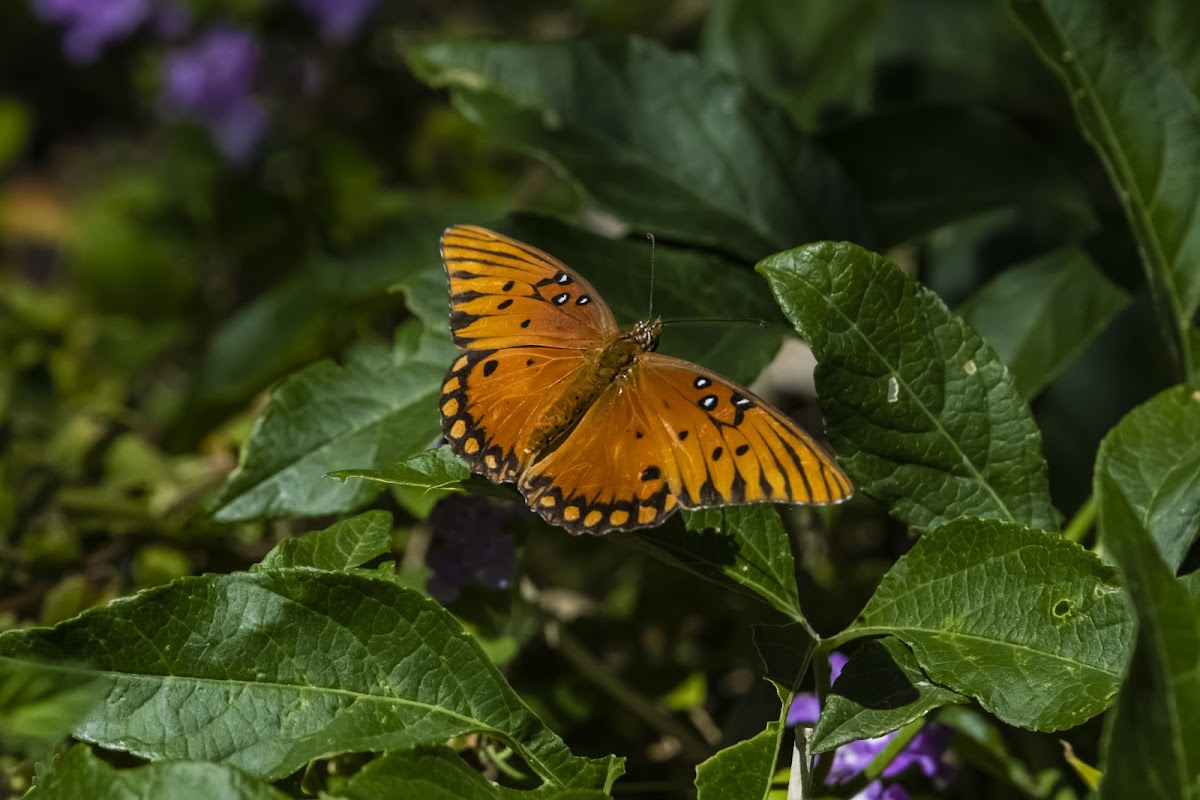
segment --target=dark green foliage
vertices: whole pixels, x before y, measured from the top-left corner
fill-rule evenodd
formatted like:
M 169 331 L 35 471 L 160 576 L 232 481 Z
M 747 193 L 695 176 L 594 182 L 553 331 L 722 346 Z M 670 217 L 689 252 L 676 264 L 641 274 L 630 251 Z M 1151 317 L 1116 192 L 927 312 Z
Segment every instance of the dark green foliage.
M 99 4 L 13 0 L 0 8 L 0 228 L 0 794 L 36 798 L 449 798 L 579 800 L 615 796 L 783 799 L 789 770 L 810 796 L 850 797 L 880 777 L 917 797 L 1200 798 L 1200 333 L 1200 49 L 1200 6 L 1190 0 L 876 0 L 801 4 L 780 0 L 365 5 L 362 19 L 330 21 L 355 3 L 184 1 L 190 21 L 161 17 L 165 3 L 129 4 L 127 26 L 88 43 Z M 439 395 L 453 358 L 438 237 L 448 224 L 482 224 L 550 252 L 588 278 L 624 327 L 653 313 L 668 319 L 660 348 L 753 387 L 809 429 L 854 480 L 855 498 L 832 508 L 748 506 L 694 511 L 642 532 L 573 538 L 529 513 L 512 485 L 492 485 L 440 444 Z M 923 738 L 946 731 L 958 778 L 947 784 Z M 242 37 L 217 66 L 194 60 L 211 32 Z M 793 703 L 821 713 L 809 730 L 788 726 Z M 843 774 L 849 753 L 875 760 Z

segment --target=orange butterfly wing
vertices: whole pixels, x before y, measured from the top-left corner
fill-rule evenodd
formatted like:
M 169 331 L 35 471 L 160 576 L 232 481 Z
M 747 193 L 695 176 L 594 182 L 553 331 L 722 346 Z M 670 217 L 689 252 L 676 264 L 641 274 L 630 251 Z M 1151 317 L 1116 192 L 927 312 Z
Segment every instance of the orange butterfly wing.
M 794 422 L 748 390 L 689 362 L 654 353 L 643 353 L 625 377 L 601 395 L 558 449 L 529 466 L 519 485 L 530 505 L 550 522 L 576 532 L 600 533 L 613 529 L 632 529 L 657 525 L 678 508 L 698 508 L 754 502 L 825 504 L 843 501 L 853 493 L 850 481 L 832 459 Z
M 441 252 L 450 283 L 450 325 L 455 345 L 471 350 L 490 350 L 519 346 L 589 349 L 601 346 L 619 332 L 611 311 L 588 282 L 557 259 L 529 245 L 476 226 L 460 225 L 448 228 L 441 239 Z
M 452 449 L 477 472 L 496 482 L 514 480 L 527 466 L 533 454 L 529 450 L 538 424 L 553 412 L 555 406 L 593 356 L 587 351 L 534 347 L 516 347 L 492 351 L 469 351 L 454 362 L 443 385 L 439 403 L 445 435 Z
M 445 379 L 439 403 L 445 435 L 453 450 L 477 471 L 496 482 L 513 479 L 525 468 L 533 454 L 527 451 L 539 422 L 553 414 L 556 405 L 618 329 L 611 311 L 587 281 L 553 257 L 529 245 L 476 226 L 460 225 L 447 228 L 442 237 L 442 254 L 450 285 L 451 330 L 456 344 L 468 351 L 455 361 Z

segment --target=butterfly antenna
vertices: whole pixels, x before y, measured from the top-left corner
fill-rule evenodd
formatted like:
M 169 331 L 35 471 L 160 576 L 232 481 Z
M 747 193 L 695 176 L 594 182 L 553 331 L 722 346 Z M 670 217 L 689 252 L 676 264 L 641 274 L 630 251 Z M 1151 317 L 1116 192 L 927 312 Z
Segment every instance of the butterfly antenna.
M 664 320 L 663 325 L 693 324 L 734 323 L 752 323 L 763 329 L 769 328 L 769 322 L 760 318 L 738 318 L 716 317 L 714 318 L 694 318 L 674 319 Z
M 653 308 L 654 274 L 654 259 L 656 242 L 653 233 L 647 233 L 646 236 L 649 240 L 651 245 L 650 266 L 649 304 L 649 309 L 647 319 L 654 319 Z

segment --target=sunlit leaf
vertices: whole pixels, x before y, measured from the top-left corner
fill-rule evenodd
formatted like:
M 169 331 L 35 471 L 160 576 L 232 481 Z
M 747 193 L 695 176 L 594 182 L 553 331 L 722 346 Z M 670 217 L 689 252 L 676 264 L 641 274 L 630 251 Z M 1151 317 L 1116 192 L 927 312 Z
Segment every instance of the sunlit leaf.
M 216 519 L 225 522 L 273 516 L 313 516 L 346 512 L 362 506 L 383 488 L 367 481 L 341 482 L 327 475 L 338 469 L 384 467 L 425 450 L 441 432 L 435 403 L 453 350 L 444 338 L 424 335 L 415 323 L 402 327 L 394 348 L 377 341 L 364 342 L 351 351 L 343 365 L 324 360 L 294 373 L 277 387 L 245 446 L 238 469 L 228 479 L 217 500 Z
M 1129 658 L 1135 619 L 1115 569 L 1104 565 L 1095 554 L 1052 534 L 994 520 L 961 519 L 925 535 L 889 571 L 848 634 L 863 635 L 891 634 L 905 641 L 923 670 L 936 683 L 978 700 L 985 709 L 1009 724 L 1041 731 L 1060 730 L 1078 725 L 1110 706 Z
M 452 737 L 481 731 L 508 743 L 543 780 L 557 786 L 606 789 L 622 769 L 619 758 L 587 759 L 574 756 L 515 694 L 475 641 L 450 614 L 428 598 L 388 580 L 357 573 L 333 573 L 298 567 L 186 578 L 92 610 L 52 628 L 0 633 L 0 660 L 40 665 L 48 674 L 62 672 L 95 678 L 108 686 L 105 698 L 72 731 L 79 739 L 153 760 L 186 758 L 219 762 L 272 781 L 292 772 L 310 760 L 336 753 L 394 750 L 441 743 Z
M 1050 530 L 1058 527 L 1046 480 L 1040 433 L 1009 372 L 989 345 L 935 296 L 882 257 L 851 244 L 820 243 L 776 254 L 759 263 L 780 305 L 817 357 L 816 383 L 829 437 L 843 467 L 860 489 L 888 504 L 893 514 L 916 529 L 927 530 L 961 516 L 992 518 Z
M 369 511 L 354 517 L 338 521 L 325 529 L 282 541 L 263 558 L 257 568 L 294 567 L 309 567 L 332 571 L 353 569 L 389 551 L 392 528 L 392 515 L 384 511 Z

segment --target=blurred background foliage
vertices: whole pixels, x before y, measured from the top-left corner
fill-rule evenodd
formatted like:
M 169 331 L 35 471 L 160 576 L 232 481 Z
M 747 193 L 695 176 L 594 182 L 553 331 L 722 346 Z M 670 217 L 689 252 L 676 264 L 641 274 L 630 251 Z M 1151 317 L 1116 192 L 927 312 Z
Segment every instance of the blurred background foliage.
M 741 78 L 827 147 L 862 190 L 864 205 L 892 222 L 861 243 L 887 251 L 952 306 L 983 320 L 990 306 L 979 290 L 1006 267 L 1079 240 L 1113 287 L 1112 322 L 1034 396 L 1057 507 L 1069 517 L 1088 495 L 1094 451 L 1102 435 L 1134 404 L 1174 381 L 1124 216 L 1098 159 L 1080 134 L 1062 84 L 1022 38 L 1004 3 L 987 0 L 875 0 L 805 4 L 757 0 L 418 2 L 283 0 L 11 0 L 0 5 L 0 628 L 57 622 L 97 603 L 188 574 L 246 568 L 287 535 L 324 526 L 328 519 L 217 523 L 208 514 L 272 385 L 295 368 L 382 335 L 413 316 L 434 327 L 441 312 L 438 286 L 412 289 L 437 269 L 437 234 L 450 222 L 486 222 L 518 210 L 553 215 L 600 232 L 625 232 L 557 172 L 470 122 L 409 68 L 414 47 L 431 40 L 617 40 L 636 33 Z M 695 579 L 626 548 L 533 525 L 522 511 L 505 524 L 519 535 L 519 579 L 463 586 L 449 607 L 478 631 L 519 691 L 578 754 L 624 753 L 631 760 L 622 791 L 691 783 L 693 764 L 711 750 L 757 733 L 776 700 L 761 676 L 747 621 L 773 621 L 766 609 L 734 592 L 697 591 Z M 799 542 L 802 601 L 819 631 L 847 624 L 908 540 L 904 531 L 864 498 L 840 512 L 833 537 L 808 515 Z M 1046 793 L 1072 779 L 1054 740 L 1007 730 L 981 758 L 1017 751 Z M 399 495 L 378 502 L 400 514 L 394 544 L 421 583 L 428 504 Z M 1095 725 L 1071 734 L 1080 757 L 1095 763 Z M 682 742 L 661 725 L 663 713 L 685 719 L 697 733 Z M 617 675 L 634 698 L 616 702 L 600 673 Z M 554 642 L 539 633 L 547 617 L 570 623 Z M 28 778 L 28 764 L 4 761 L 13 788 Z M 957 796 L 989 796 L 967 772 Z M 792 411 L 813 407 L 802 391 L 782 400 Z

